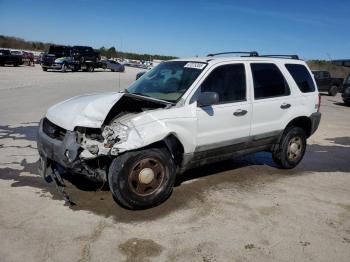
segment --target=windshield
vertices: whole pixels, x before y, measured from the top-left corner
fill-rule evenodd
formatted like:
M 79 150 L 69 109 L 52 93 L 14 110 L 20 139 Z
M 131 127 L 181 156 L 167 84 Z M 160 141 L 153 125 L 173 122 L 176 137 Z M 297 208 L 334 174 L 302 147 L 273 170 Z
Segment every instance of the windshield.
M 70 54 L 70 49 L 69 47 L 61 46 L 50 46 L 48 52 L 48 54 L 53 54 L 57 56 L 69 56 Z
M 171 102 L 176 102 L 186 91 L 201 73 L 207 64 L 200 62 L 176 61 L 171 61 L 167 62 L 164 62 L 155 67 L 132 84 L 127 90 L 127 92 L 146 96 Z

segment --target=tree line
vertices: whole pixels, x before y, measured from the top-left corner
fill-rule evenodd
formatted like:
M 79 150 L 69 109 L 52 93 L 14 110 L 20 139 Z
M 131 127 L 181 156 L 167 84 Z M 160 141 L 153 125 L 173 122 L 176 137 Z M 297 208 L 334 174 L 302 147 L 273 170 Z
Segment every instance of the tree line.
M 49 46 L 55 43 L 46 43 L 38 41 L 27 41 L 21 38 L 8 36 L 0 35 L 0 48 L 19 49 L 35 51 L 44 52 L 48 50 Z M 104 56 L 108 58 L 120 58 L 136 60 L 151 60 L 155 59 L 164 60 L 169 60 L 177 57 L 171 56 L 162 55 L 140 54 L 128 52 L 123 52 L 117 51 L 116 47 L 105 48 L 107 47 L 103 47 L 94 50 L 99 51 L 101 56 Z

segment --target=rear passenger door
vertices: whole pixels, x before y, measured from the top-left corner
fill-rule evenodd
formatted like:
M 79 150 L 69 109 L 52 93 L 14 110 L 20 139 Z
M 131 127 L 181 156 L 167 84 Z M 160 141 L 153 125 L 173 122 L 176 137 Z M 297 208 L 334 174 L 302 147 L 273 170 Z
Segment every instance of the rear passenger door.
M 289 112 L 293 107 L 293 100 L 291 96 L 291 92 L 287 82 L 280 69 L 275 63 L 251 63 L 250 66 L 252 74 L 253 86 L 253 109 L 251 133 L 253 144 L 255 146 L 263 145 L 273 143 L 280 133 L 284 128 L 285 119 L 289 117 Z

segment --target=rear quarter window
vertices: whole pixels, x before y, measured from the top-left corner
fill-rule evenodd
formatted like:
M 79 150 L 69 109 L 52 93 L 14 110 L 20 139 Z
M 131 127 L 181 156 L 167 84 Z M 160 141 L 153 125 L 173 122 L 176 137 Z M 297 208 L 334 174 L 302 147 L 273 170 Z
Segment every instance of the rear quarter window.
M 261 99 L 277 97 L 290 95 L 289 87 L 283 75 L 279 69 L 275 64 L 269 63 L 252 63 L 251 66 L 253 78 L 254 86 L 254 95 L 255 99 Z
M 286 64 L 285 66 L 293 78 L 301 92 L 306 93 L 315 91 L 315 86 L 311 76 L 309 72 L 305 66 L 304 65 L 296 64 Z

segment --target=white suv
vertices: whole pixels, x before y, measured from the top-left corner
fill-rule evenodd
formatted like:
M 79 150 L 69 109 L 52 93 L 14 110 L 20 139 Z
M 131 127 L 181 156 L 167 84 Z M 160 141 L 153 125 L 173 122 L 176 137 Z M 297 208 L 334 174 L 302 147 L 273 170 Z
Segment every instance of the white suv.
M 274 161 L 282 168 L 293 168 L 302 160 L 306 147 L 306 141 L 318 127 L 321 116 L 319 110 L 320 100 L 315 81 L 306 63 L 295 56 L 259 56 L 255 51 L 239 57 L 214 54 L 201 58 L 178 59 L 162 63 L 145 74 L 123 92 L 91 94 L 72 98 L 51 107 L 40 123 L 38 139 L 38 148 L 41 158 L 41 173 L 46 177 L 56 173 L 82 174 L 96 180 L 108 181 L 112 193 L 119 204 L 130 209 L 142 209 L 157 205 L 163 201 L 170 195 L 176 176 L 191 168 L 209 163 L 259 151 L 271 151 Z

